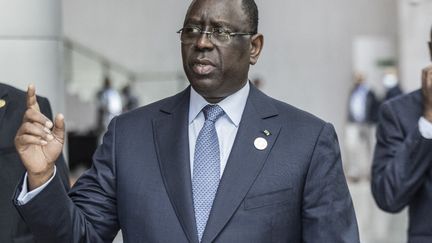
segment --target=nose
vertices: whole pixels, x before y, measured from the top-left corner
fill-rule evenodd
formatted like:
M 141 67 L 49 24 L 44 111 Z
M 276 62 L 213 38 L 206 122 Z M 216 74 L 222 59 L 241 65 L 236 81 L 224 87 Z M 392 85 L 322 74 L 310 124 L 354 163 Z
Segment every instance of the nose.
M 211 40 L 211 37 L 210 32 L 202 32 L 199 38 L 197 39 L 196 46 L 199 49 L 211 49 L 215 46 L 214 45 Z

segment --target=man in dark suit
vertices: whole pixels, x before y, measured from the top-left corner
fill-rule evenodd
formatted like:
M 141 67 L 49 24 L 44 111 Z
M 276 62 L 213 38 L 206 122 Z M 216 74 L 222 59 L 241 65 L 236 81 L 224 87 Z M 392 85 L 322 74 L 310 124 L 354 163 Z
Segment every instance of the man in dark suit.
M 14 138 L 21 123 L 26 109 L 26 93 L 8 85 L 0 83 L 0 242 L 27 243 L 35 242 L 29 229 L 19 215 L 12 202 L 13 193 L 25 170 L 16 150 L 14 144 Z M 65 190 L 69 188 L 67 168 L 61 155 L 57 161 L 57 166 L 60 172 L 60 176 L 63 182 Z M 37 98 L 42 113 L 47 117 L 52 117 L 50 105 L 46 98 L 39 97 Z
M 92 168 L 79 179 L 68 195 L 60 188 L 52 161 L 61 149 L 64 136 L 64 124 L 62 115 L 57 117 L 51 134 L 57 139 L 49 139 L 41 127 L 47 120 L 34 109 L 35 101 L 29 96 L 29 111 L 24 119 L 40 125 L 34 126 L 24 122 L 16 138 L 16 145 L 27 169 L 28 183 L 23 183 L 23 189 L 40 190 L 39 194 L 29 201 L 21 199 L 22 193 L 17 190 L 17 207 L 41 242 L 110 242 L 121 228 L 125 242 L 192 242 L 255 243 L 282 242 L 359 242 L 355 215 L 351 199 L 342 170 L 339 148 L 334 128 L 329 124 L 305 112 L 266 96 L 247 81 L 249 66 L 256 63 L 263 45 L 263 36 L 257 32 L 258 10 L 253 0 L 194 0 L 190 6 L 180 33 L 184 69 L 191 86 L 174 96 L 116 117 L 111 122 L 102 144 L 96 151 Z M 36 160 L 35 155 L 47 155 Z M 30 147 L 35 151 L 25 151 Z
M 427 243 L 432 242 L 432 224 L 430 223 L 432 199 L 432 84 L 432 65 L 424 69 L 422 75 L 422 88 L 408 94 L 397 97 L 385 103 L 381 106 L 377 136 L 377 141 L 372 170 L 372 190 L 375 200 L 379 207 L 388 212 L 397 213 L 407 206 L 409 207 L 409 222 L 408 243 Z M 432 44 L 429 42 L 430 52 L 432 57 Z M 431 42 L 432 40 L 432 29 L 431 31 Z

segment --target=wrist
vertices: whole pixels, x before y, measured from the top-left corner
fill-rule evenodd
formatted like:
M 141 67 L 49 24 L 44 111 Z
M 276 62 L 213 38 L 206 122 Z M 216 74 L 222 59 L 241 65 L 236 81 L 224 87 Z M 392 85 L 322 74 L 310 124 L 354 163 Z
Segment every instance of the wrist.
M 430 122 L 432 122 L 432 106 L 426 106 L 423 113 L 424 118 Z
M 40 172 L 34 173 L 36 172 L 27 172 L 28 174 L 27 181 L 28 179 L 28 190 L 31 191 L 43 185 L 44 184 L 53 176 L 54 172 L 54 166 L 53 168 L 50 168 L 46 171 Z

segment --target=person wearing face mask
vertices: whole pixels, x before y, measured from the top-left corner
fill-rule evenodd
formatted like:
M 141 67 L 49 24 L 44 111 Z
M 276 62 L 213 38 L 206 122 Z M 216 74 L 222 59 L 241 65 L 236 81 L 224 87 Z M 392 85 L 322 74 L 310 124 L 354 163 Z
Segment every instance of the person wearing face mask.
M 391 69 L 385 73 L 385 74 L 382 82 L 385 89 L 385 93 L 384 98 L 382 102 L 386 101 L 395 97 L 403 94 L 403 92 L 400 86 L 399 82 L 398 77 L 395 70 Z

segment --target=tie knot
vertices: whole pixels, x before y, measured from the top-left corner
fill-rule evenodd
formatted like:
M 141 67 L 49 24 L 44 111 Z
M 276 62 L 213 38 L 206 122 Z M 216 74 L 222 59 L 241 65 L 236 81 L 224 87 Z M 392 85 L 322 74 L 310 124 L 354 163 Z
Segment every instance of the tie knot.
M 214 122 L 221 117 L 224 113 L 223 109 L 219 106 L 217 105 L 207 105 L 203 108 L 203 112 L 205 117 L 206 122 L 208 120 Z

